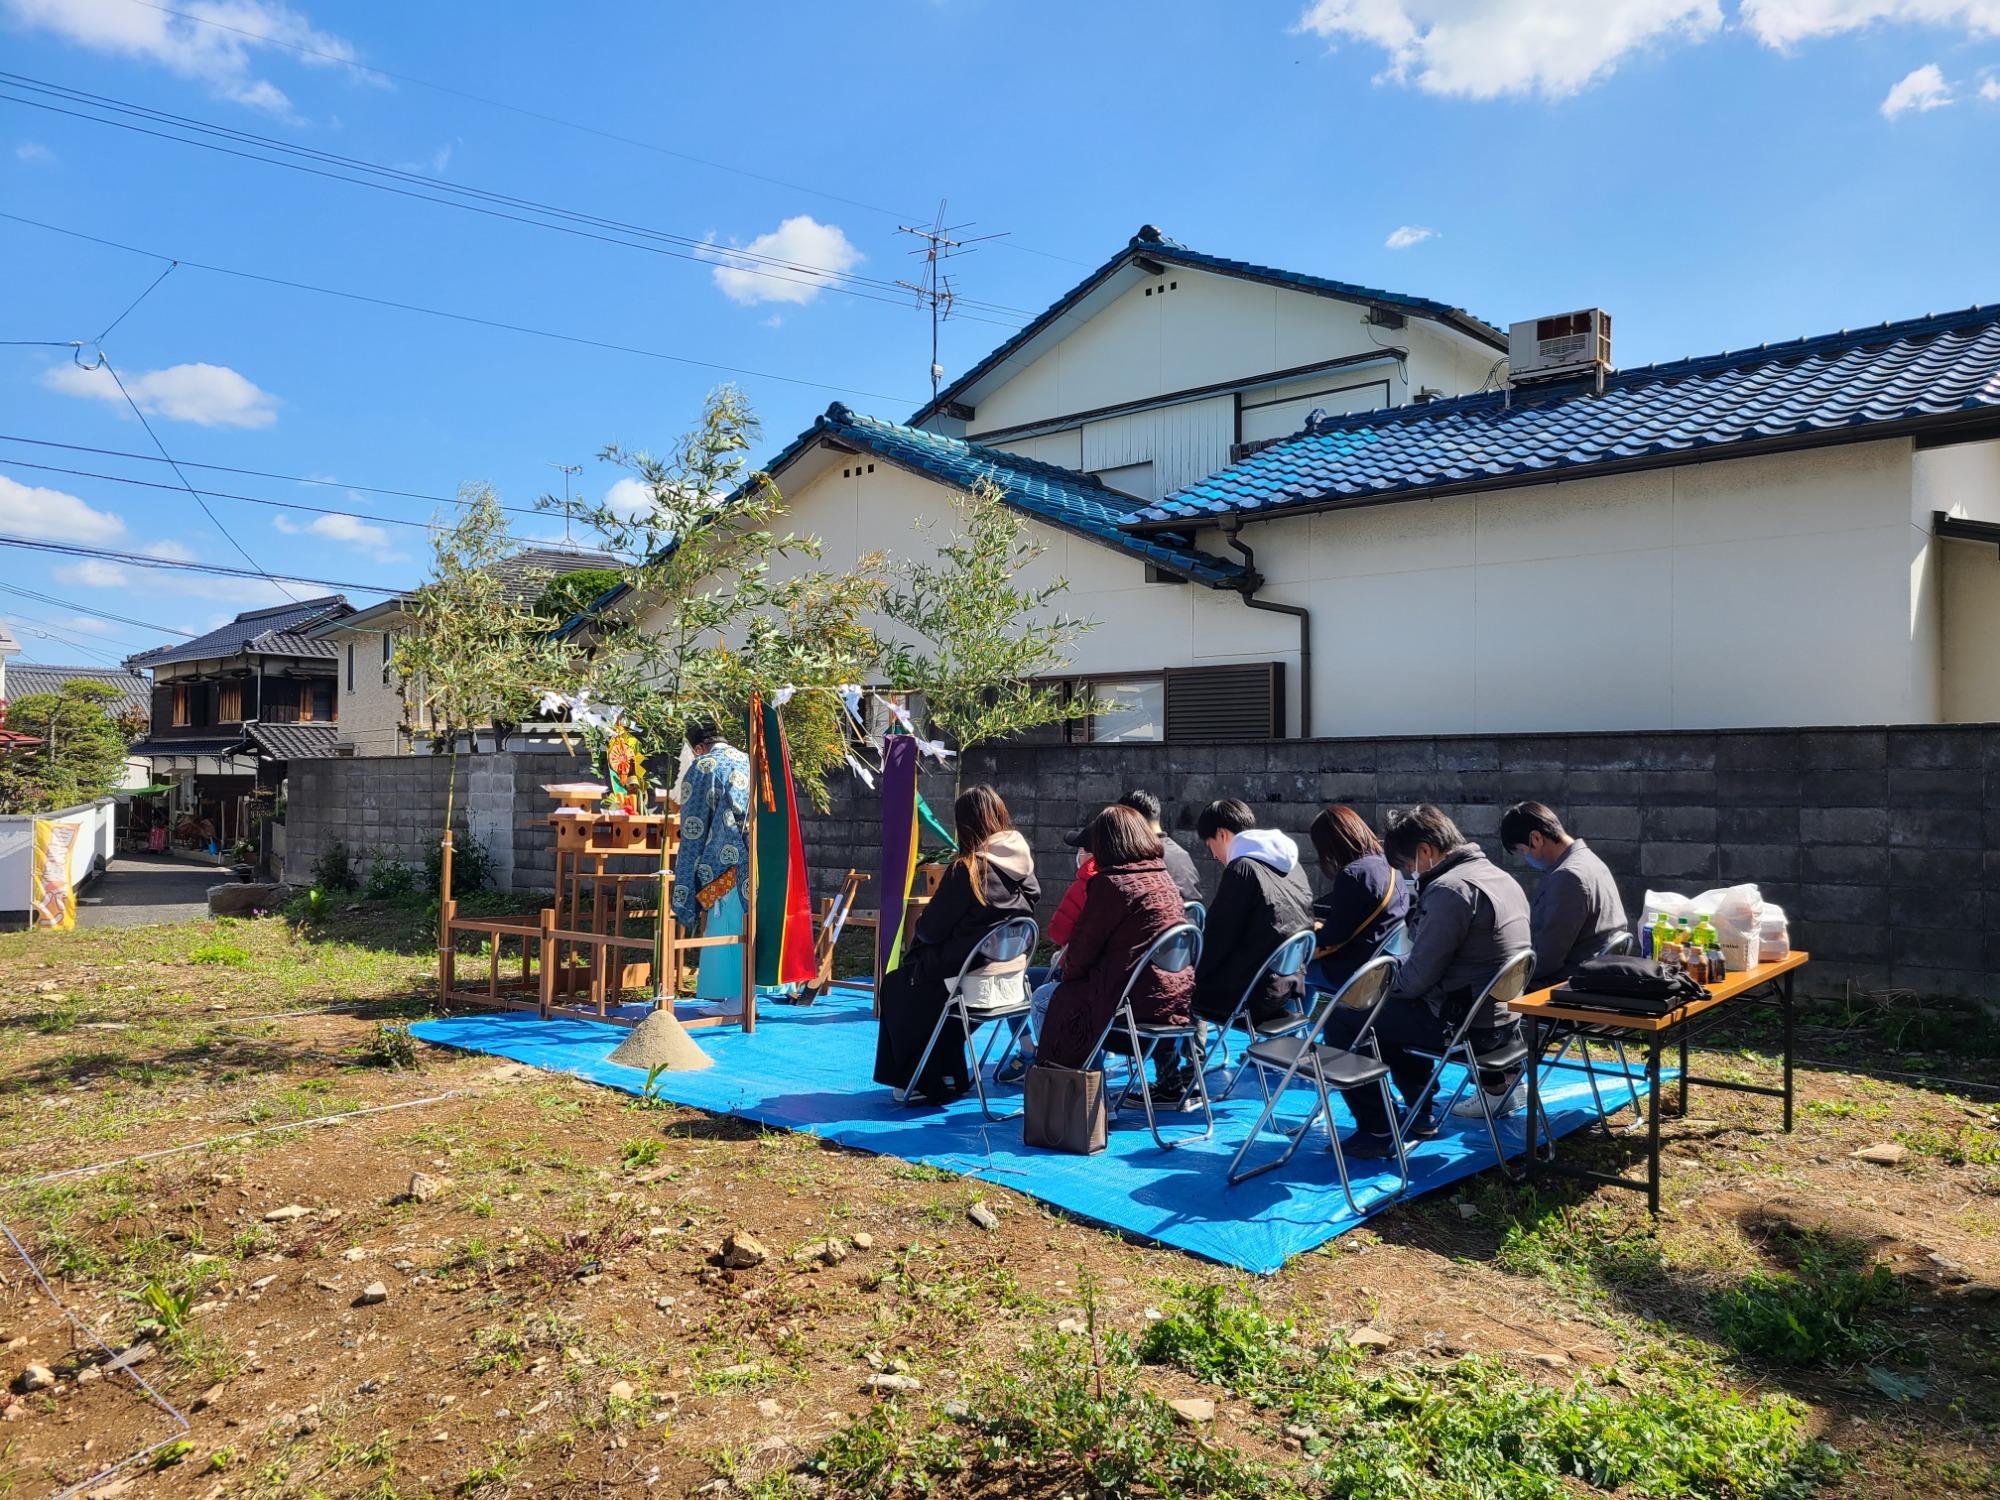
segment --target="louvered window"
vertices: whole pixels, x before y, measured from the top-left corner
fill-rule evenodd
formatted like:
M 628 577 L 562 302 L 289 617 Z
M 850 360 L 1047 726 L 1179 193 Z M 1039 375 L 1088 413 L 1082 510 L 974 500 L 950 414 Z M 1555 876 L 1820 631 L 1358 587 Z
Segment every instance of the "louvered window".
M 1284 737 L 1283 662 L 1267 662 L 1242 665 L 1171 669 L 1166 672 L 1165 713 L 1167 741 L 1276 739 Z

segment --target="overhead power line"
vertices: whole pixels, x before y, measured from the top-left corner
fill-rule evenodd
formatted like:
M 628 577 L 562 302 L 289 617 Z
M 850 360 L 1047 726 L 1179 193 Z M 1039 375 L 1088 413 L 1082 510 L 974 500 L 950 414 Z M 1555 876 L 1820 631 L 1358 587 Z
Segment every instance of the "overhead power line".
M 495 218 L 710 266 L 725 265 L 743 273 L 794 285 L 828 287 L 868 300 L 900 304 L 896 282 L 737 247 L 462 184 L 256 134 L 15 73 L 0 71 L 0 99 L 232 156 Z M 1013 327 L 1030 316 L 1025 310 L 961 298 L 962 305 L 1002 315 L 1001 319 L 977 319 Z
M 0 583 L 0 590 L 61 608 L 72 609 L 89 616 L 162 633 L 193 637 L 195 632 L 136 619 L 51 596 L 13 584 Z
M 552 125 L 792 191 L 801 192 L 898 220 L 916 217 L 911 214 L 711 159 L 410 75 L 394 71 L 173 8 L 150 0 L 127 0 L 133 4 L 201 26 L 242 36 L 262 45 L 275 46 L 389 80 L 404 83 Z M 1011 241 L 1007 247 L 1033 255 L 1080 266 L 1087 263 Z
M 326 579 L 293 574 L 275 574 L 224 565 L 158 558 L 148 555 L 0 534 L 0 546 L 61 555 L 108 561 L 159 570 L 193 572 L 217 576 L 295 583 L 390 596 L 402 591 L 388 586 Z
M 24 634 L 59 642 L 75 650 L 100 659 L 108 664 L 116 665 L 122 660 L 119 656 L 96 645 L 88 645 L 60 632 L 49 622 L 15 612 L 9 612 L 9 617 L 16 621 Z
M 180 267 L 416 314 L 715 371 L 849 395 L 857 395 L 913 405 L 913 398 L 741 367 L 565 333 L 288 279 L 271 275 L 182 258 L 2 211 L 0 218 L 72 238 L 163 261 L 177 261 Z M 62 343 L 57 347 L 73 347 L 73 343 Z

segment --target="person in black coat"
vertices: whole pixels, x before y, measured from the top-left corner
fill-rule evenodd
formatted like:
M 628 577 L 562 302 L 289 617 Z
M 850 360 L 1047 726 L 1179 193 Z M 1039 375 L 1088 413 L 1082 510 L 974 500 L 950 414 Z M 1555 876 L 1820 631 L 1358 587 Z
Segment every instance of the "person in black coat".
M 979 785 L 964 791 L 953 804 L 959 852 L 915 926 L 914 939 L 883 983 L 874 1080 L 893 1088 L 905 1088 L 948 1000 L 950 986 L 983 937 L 1012 917 L 1032 917 L 1040 895 L 1029 844 L 1013 827 L 1005 803 L 991 786 Z M 964 1027 L 948 1024 L 916 1084 L 917 1091 L 936 1103 L 950 1102 L 971 1086 Z M 1009 967 L 1025 969 L 1025 955 Z
M 1321 872 L 1332 884 L 1313 904 L 1318 930 L 1314 957 L 1307 976 L 1310 985 L 1329 994 L 1337 993 L 1359 968 L 1375 956 L 1385 940 L 1405 920 L 1412 901 L 1412 882 L 1397 873 L 1384 855 L 1380 840 L 1355 810 L 1342 804 L 1325 807 L 1308 830 Z

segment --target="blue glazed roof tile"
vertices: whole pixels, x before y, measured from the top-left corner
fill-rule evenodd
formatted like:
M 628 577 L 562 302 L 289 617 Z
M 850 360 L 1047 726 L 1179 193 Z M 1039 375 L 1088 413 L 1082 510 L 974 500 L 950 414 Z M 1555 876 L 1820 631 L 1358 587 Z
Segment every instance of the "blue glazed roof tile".
M 1142 536 L 1120 529 L 1134 498 L 1110 489 L 1093 476 L 943 435 L 854 413 L 841 403 L 836 403 L 771 463 L 774 474 L 822 438 L 829 437 L 906 469 L 923 473 L 953 487 L 967 490 L 983 479 L 996 485 L 1007 503 L 1026 513 L 1209 587 L 1237 587 L 1245 576 L 1241 564 L 1200 550 L 1169 535 Z
M 1849 441 L 1881 426 L 1884 436 L 2000 412 L 2000 307 L 1973 310 L 1614 373 L 1599 395 L 1587 379 L 1484 393 L 1409 407 L 1331 418 L 1132 514 L 1125 524 L 1145 528 L 1233 512 L 1372 503 L 1452 487 L 1502 488 L 1510 482 L 1742 445 Z

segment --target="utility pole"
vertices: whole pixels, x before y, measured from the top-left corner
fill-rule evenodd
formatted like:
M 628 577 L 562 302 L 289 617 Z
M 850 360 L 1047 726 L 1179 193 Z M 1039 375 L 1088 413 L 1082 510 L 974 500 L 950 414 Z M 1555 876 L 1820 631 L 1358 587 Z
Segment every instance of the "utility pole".
M 964 251 L 981 242 L 1002 237 L 998 234 L 962 239 L 953 237 L 971 224 L 949 226 L 945 223 L 946 205 L 942 199 L 936 215 L 929 228 L 899 225 L 898 231 L 924 242 L 910 254 L 923 257 L 923 266 L 916 281 L 899 280 L 897 284 L 914 292 L 918 306 L 929 308 L 931 325 L 930 380 L 933 402 L 937 399 L 943 372 L 939 357 L 939 327 L 950 315 L 956 296 L 949 277 L 943 274 L 941 263 L 955 253 Z
M 574 476 L 580 475 L 583 470 L 581 465 L 568 465 L 551 462 L 547 466 L 560 470 L 564 476 L 564 494 L 563 511 L 565 519 L 565 529 L 564 542 L 566 547 L 573 546 L 571 527 L 573 511 L 573 503 L 571 495 L 571 481 Z

